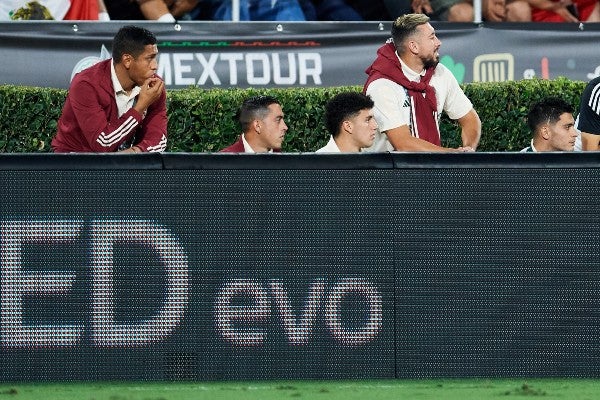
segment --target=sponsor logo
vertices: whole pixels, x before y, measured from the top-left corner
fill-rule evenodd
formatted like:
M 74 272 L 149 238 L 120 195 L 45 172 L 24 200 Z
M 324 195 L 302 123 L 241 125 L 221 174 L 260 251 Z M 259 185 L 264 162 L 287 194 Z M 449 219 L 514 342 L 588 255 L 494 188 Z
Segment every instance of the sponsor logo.
M 514 80 L 514 58 L 512 54 L 508 53 L 496 53 L 494 54 L 485 54 L 475 57 L 473 64 L 473 82 L 501 82 Z
M 275 85 L 280 86 L 303 85 L 322 85 L 322 74 L 323 70 L 321 54 L 316 52 L 280 53 L 257 52 L 247 53 L 240 52 L 228 53 L 223 52 L 215 53 L 172 53 L 167 52 L 159 54 L 158 74 L 162 77 L 167 86 L 198 86 L 209 85 L 220 86 L 224 85 L 231 86 L 241 85 L 246 86 L 252 86 Z
M 71 78 L 71 82 L 76 74 L 92 66 L 101 61 L 111 58 L 111 54 L 103 44 L 100 52 L 100 56 L 89 56 L 85 57 L 76 63 L 76 64 L 72 71 Z
M 168 227 L 151 220 L 124 220 L 100 219 L 87 222 L 79 219 L 39 220 L 0 220 L 0 349 L 67 348 L 90 344 L 99 348 L 141 347 L 168 340 L 184 322 L 194 292 L 188 256 L 184 246 Z M 290 346 L 308 346 L 315 337 L 324 332 L 335 344 L 350 346 L 366 345 L 376 340 L 383 329 L 383 295 L 374 283 L 363 277 L 338 277 L 333 280 L 316 276 L 299 296 L 305 300 L 299 303 L 288 282 L 278 278 L 261 280 L 231 276 L 220 284 L 214 301 L 213 316 L 216 337 L 234 347 L 263 346 L 274 338 L 283 338 Z M 149 258 L 136 261 L 154 275 L 162 277 L 157 281 L 140 279 L 139 286 L 148 285 L 147 299 L 124 296 L 120 285 L 132 279 L 123 263 L 123 250 L 130 254 L 141 248 Z M 54 251 L 83 251 L 90 265 L 77 268 L 61 261 L 61 269 L 41 259 Z M 135 301 L 135 307 L 123 306 Z M 59 300 L 61 307 L 52 307 Z M 80 312 L 73 312 L 75 306 Z

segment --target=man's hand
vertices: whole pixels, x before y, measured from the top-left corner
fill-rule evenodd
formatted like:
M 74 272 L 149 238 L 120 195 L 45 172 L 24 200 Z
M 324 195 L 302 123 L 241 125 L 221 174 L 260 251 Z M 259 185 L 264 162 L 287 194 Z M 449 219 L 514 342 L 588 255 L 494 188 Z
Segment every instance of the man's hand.
M 147 79 L 141 87 L 136 104 L 134 108 L 142 114 L 147 108 L 161 97 L 164 87 L 164 82 L 159 78 L 155 76 Z
M 471 146 L 464 146 L 462 147 L 458 147 L 456 150 L 459 152 L 475 152 L 475 148 L 474 150 Z

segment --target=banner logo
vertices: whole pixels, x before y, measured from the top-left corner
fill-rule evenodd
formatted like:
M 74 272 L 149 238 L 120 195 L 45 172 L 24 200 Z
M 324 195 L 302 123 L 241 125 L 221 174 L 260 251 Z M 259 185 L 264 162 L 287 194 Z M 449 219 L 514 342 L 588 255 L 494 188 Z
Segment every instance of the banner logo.
M 72 81 L 75 75 L 80 72 L 92 66 L 101 61 L 111 58 L 111 54 L 104 45 L 102 45 L 100 55 L 99 57 L 95 56 L 89 56 L 85 57 L 79 61 L 77 63 L 73 69 L 70 80 Z
M 514 80 L 514 58 L 512 54 L 508 53 L 496 53 L 494 54 L 485 54 L 475 57 L 473 64 L 473 82 L 501 82 Z

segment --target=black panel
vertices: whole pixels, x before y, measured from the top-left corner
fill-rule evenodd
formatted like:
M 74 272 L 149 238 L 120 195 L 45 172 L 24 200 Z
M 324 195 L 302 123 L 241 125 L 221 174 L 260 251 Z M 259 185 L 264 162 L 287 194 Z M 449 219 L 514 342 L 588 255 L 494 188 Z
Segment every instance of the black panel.
M 475 154 L 288 155 L 156 155 L 149 164 L 144 158 L 44 155 L 37 168 L 33 160 L 11 164 L 21 158 L 0 157 L 0 337 L 0 380 L 211 379 L 494 377 L 525 376 L 600 377 L 599 229 L 597 154 Z M 92 167 L 76 169 L 70 160 L 86 161 Z
M 600 372 L 600 300 L 597 288 L 600 277 L 598 266 L 600 233 L 596 208 L 598 201 L 596 181 L 600 178 L 599 169 L 538 168 L 460 169 L 450 168 L 433 170 L 399 170 L 398 181 L 403 204 L 397 250 L 397 301 L 398 377 L 471 376 L 598 376 Z
M 389 191 L 392 170 L 155 170 L 84 170 L 2 171 L 1 223 L 3 309 L 0 380 L 28 379 L 218 379 L 394 377 L 393 272 L 392 221 L 385 214 L 394 194 Z M 166 303 L 171 308 L 149 333 L 138 328 L 157 316 Z M 29 326 L 38 330 L 47 324 L 54 325 L 41 340 L 21 328 Z M 113 324 L 125 325 L 112 337 L 105 334 Z M 34 276 L 38 284 L 26 289 L 26 276 Z M 50 283 L 62 282 L 64 287 L 51 292 Z M 22 321 L 14 322 L 14 313 L 21 311 Z

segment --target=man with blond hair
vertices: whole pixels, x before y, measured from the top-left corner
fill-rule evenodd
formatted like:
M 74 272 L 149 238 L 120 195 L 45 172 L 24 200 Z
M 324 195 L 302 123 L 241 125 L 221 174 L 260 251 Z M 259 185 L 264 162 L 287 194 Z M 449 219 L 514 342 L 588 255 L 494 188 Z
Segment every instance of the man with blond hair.
M 392 25 L 392 39 L 378 50 L 376 59 L 366 71 L 368 78 L 364 86 L 364 92 L 372 98 L 375 103 L 374 115 L 380 128 L 374 144 L 368 151 L 401 151 L 456 152 L 475 151 L 481 135 L 481 123 L 477 113 L 452 74 L 440 61 L 439 51 L 441 43 L 429 21 L 429 17 L 423 14 L 406 14 L 396 19 Z M 442 112 L 446 112 L 451 119 L 457 121 L 461 130 L 462 146 L 455 149 L 442 147 L 439 129 L 439 120 Z

